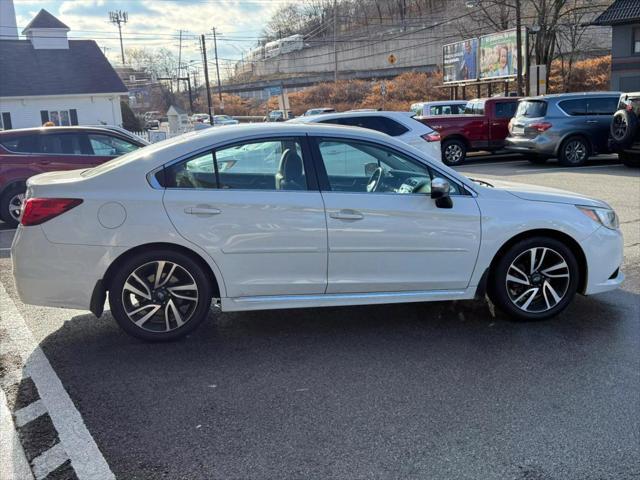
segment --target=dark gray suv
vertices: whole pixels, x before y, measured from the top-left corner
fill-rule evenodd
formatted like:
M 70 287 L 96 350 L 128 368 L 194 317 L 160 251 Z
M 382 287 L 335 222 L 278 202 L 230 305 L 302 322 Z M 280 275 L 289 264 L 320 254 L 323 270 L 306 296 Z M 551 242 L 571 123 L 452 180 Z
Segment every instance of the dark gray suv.
M 509 125 L 509 136 L 506 140 L 506 150 L 527 154 L 528 159 L 534 163 L 544 163 L 548 158 L 557 157 L 561 164 L 567 166 L 583 165 L 590 155 L 609 152 L 608 144 L 609 130 L 613 113 L 617 110 L 620 92 L 590 92 L 547 95 L 521 99 L 516 112 Z

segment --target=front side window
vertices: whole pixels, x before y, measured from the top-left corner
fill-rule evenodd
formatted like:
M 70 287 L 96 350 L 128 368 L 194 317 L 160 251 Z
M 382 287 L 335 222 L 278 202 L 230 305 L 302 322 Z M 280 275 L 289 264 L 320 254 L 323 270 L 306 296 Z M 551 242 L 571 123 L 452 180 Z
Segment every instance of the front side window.
M 137 145 L 120 138 L 102 134 L 89 134 L 88 136 L 94 155 L 101 156 L 119 156 L 133 151 L 139 148 Z
M 217 182 L 214 165 L 213 153 L 209 151 L 178 163 L 165 167 L 163 186 L 170 188 L 201 189 L 212 189 L 217 188 Z
M 404 155 L 382 146 L 359 141 L 336 139 L 318 139 L 318 147 L 327 176 L 329 185 L 331 191 L 362 193 L 378 193 L 421 194 L 430 193 L 430 182 L 434 175 L 429 167 L 411 159 Z M 458 188 L 452 183 L 452 193 L 458 193 Z
M 81 134 L 62 133 L 64 134 L 48 134 L 42 135 L 40 139 L 41 147 L 41 152 L 45 154 L 57 154 L 80 155 L 87 152 L 82 149 L 83 139 Z

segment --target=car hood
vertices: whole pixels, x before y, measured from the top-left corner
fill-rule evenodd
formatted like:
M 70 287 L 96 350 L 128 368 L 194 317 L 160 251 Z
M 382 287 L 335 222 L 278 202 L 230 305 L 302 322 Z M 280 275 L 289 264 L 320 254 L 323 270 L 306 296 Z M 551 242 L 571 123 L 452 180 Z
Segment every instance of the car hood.
M 606 202 L 576 193 L 554 188 L 513 182 L 494 180 L 493 179 L 488 181 L 494 188 L 505 191 L 517 197 L 525 200 L 579 205 L 610 208 Z

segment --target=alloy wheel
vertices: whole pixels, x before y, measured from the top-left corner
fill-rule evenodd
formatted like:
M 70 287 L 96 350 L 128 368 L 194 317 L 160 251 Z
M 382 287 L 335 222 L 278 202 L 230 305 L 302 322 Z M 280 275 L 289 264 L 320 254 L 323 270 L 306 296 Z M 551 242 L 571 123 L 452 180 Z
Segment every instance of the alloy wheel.
M 587 155 L 587 147 L 582 141 L 578 140 L 571 140 L 566 144 L 564 148 L 565 158 L 571 163 L 578 164 L 582 162 L 586 159 Z
M 459 145 L 455 144 L 451 144 L 446 147 L 444 152 L 446 160 L 451 164 L 458 163 L 461 159 L 463 155 L 462 149 Z
M 570 271 L 566 259 L 556 251 L 550 248 L 542 247 L 536 247 L 526 250 L 516 257 L 507 270 L 506 281 L 506 288 L 510 301 L 519 309 L 528 313 L 541 313 L 549 311 L 558 305 L 566 295 L 570 284 Z
M 151 332 L 166 333 L 180 328 L 192 318 L 198 304 L 199 294 L 197 285 L 193 277 L 185 268 L 174 262 L 160 260 L 147 263 L 135 269 L 127 278 L 122 289 L 122 303 L 126 314 L 130 321 L 138 327 Z
M 9 213 L 12 219 L 19 223 L 20 220 L 21 211 L 24 201 L 25 197 L 25 193 L 18 193 L 10 198 L 9 203 Z

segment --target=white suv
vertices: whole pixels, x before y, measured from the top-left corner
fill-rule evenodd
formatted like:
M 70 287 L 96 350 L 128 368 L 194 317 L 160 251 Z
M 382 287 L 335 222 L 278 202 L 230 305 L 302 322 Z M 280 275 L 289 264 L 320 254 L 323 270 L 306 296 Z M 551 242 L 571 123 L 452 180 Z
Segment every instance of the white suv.
M 615 212 L 604 202 L 562 191 L 514 184 L 491 184 L 470 180 L 397 139 L 370 130 L 339 126 L 286 123 L 251 125 L 189 133 L 130 153 L 92 169 L 42 174 L 28 179 L 27 198 L 12 248 L 13 273 L 20 298 L 30 304 L 86 309 L 101 315 L 107 292 L 112 315 L 124 330 L 145 340 L 169 340 L 187 334 L 207 317 L 212 299 L 224 311 L 471 299 L 487 292 L 500 308 L 515 318 L 540 320 L 562 312 L 576 293 L 592 294 L 614 289 L 622 282 L 623 243 Z
M 415 113 L 411 112 L 378 111 L 374 110 L 368 111 L 356 110 L 347 112 L 325 114 L 298 118 L 290 121 L 294 122 L 334 124 L 366 128 L 390 135 L 422 151 L 432 160 L 441 161 L 440 134 L 428 126 L 414 119 Z

